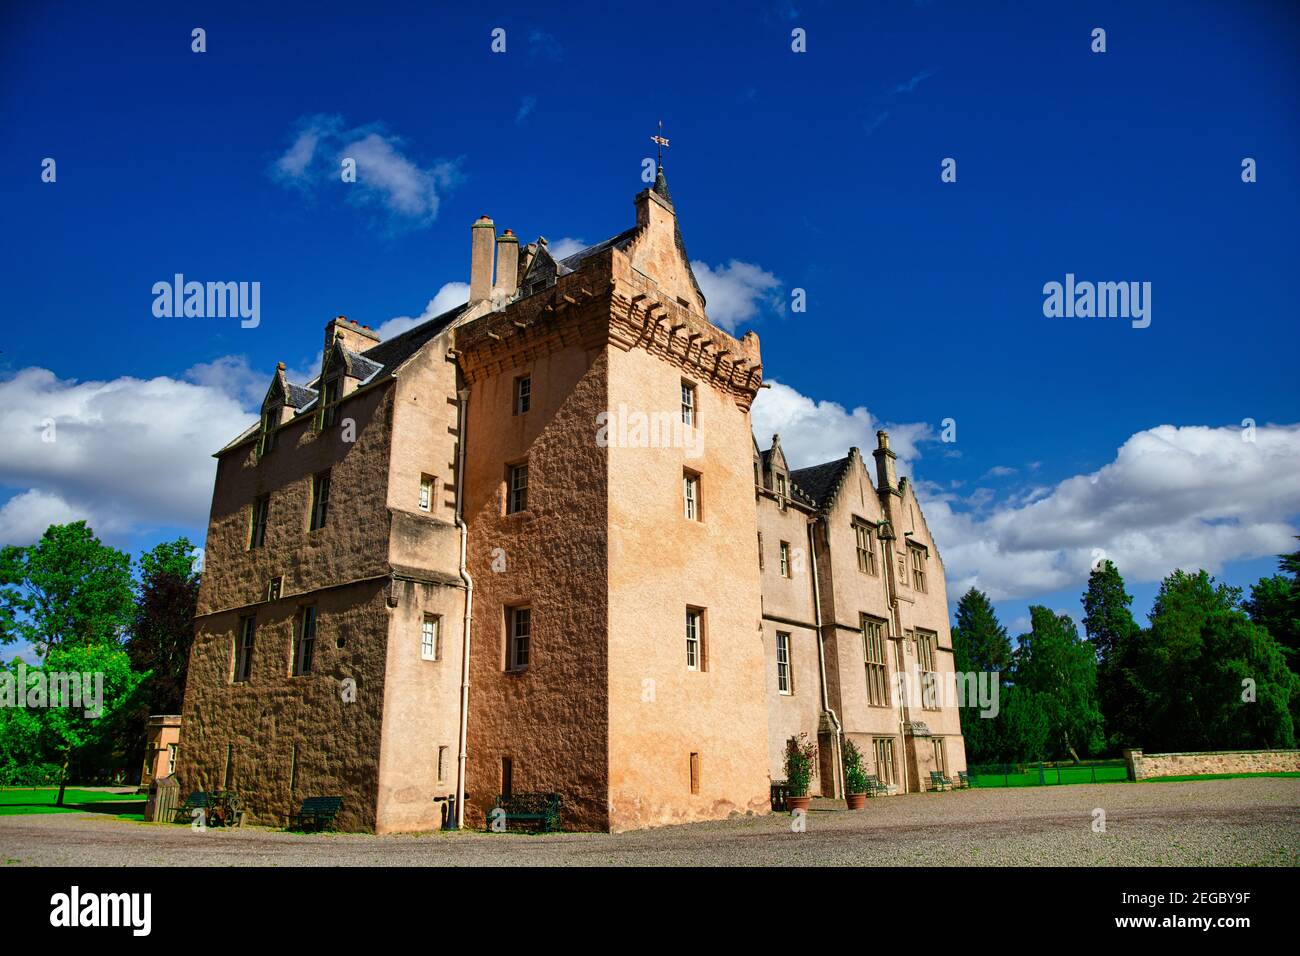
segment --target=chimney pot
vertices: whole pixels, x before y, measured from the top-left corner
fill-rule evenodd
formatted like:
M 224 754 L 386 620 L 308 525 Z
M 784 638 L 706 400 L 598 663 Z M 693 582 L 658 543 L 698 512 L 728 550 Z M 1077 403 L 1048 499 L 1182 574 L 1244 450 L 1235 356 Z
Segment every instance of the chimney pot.
M 495 227 L 491 219 L 484 214 L 473 224 L 471 232 L 471 266 L 469 304 L 473 306 L 490 298 L 493 284 L 494 259 L 496 240 Z

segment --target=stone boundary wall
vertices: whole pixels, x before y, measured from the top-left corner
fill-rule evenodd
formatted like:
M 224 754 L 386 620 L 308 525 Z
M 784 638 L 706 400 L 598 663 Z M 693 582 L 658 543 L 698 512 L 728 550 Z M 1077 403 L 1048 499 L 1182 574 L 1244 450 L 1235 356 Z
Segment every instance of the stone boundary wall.
M 1245 773 L 1300 772 L 1300 750 L 1217 751 L 1185 753 L 1145 754 L 1139 749 L 1124 751 L 1130 781 L 1164 776 Z

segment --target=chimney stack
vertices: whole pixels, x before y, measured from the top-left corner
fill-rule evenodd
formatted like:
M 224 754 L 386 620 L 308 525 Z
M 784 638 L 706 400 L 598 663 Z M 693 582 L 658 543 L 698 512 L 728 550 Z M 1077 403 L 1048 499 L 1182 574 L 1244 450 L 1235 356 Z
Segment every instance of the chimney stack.
M 472 249 L 469 305 L 473 306 L 490 298 L 493 284 L 493 267 L 495 240 L 495 229 L 493 221 L 484 214 L 472 225 Z
M 895 467 L 896 454 L 892 451 L 889 445 L 889 436 L 884 430 L 877 431 L 878 447 L 873 453 L 876 463 L 878 491 L 896 492 L 898 488 Z
M 496 279 L 494 289 L 494 302 L 499 299 L 502 304 L 507 303 L 517 290 L 519 255 L 518 239 L 509 228 L 496 240 Z
M 323 360 L 328 357 L 329 352 L 336 339 L 342 339 L 345 348 L 356 353 L 364 352 L 381 341 L 376 332 L 360 325 L 344 316 L 337 316 L 325 325 Z

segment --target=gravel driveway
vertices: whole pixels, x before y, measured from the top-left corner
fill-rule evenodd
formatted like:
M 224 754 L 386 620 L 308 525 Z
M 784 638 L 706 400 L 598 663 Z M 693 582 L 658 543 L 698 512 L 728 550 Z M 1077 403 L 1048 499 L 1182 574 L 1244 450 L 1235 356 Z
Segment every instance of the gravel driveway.
M 962 791 L 876 799 L 852 814 L 829 800 L 809 811 L 806 832 L 792 833 L 789 816 L 775 815 L 660 828 L 621 834 L 500 835 L 474 832 L 379 836 L 360 834 L 295 835 L 259 828 L 197 832 L 187 827 L 140 824 L 89 813 L 0 817 L 0 861 L 8 865 L 162 866 L 173 865 L 401 865 L 927 865 L 1256 865 L 1293 866 L 1300 864 L 1300 778 L 1263 778 L 1172 783 L 1084 785 Z M 1093 832 L 1096 809 L 1104 810 L 1105 832 Z

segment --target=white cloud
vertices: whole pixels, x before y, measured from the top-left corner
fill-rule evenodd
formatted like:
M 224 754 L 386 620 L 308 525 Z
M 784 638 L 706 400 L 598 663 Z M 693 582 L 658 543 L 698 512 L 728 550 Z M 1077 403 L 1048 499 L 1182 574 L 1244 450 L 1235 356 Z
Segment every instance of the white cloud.
M 554 241 L 548 241 L 547 249 L 552 258 L 559 261 L 588 247 L 589 243 L 581 239 L 567 237 Z
M 210 504 L 215 462 L 210 456 L 251 424 L 256 415 L 246 410 L 246 386 L 238 380 L 223 388 L 209 370 L 227 360 L 219 359 L 194 373 L 194 378 L 208 378 L 209 385 L 163 377 L 146 380 L 128 377 L 105 381 L 64 381 L 47 369 L 30 367 L 0 382 L 0 446 L 6 450 L 0 461 L 0 484 L 20 491 L 0 508 L 0 543 L 28 543 L 51 522 L 84 518 L 101 534 L 118 535 L 161 525 L 205 525 Z M 53 423 L 53 441 L 44 441 L 50 419 Z
M 898 468 L 900 474 L 908 473 L 914 460 L 920 456 L 919 443 L 933 439 L 933 429 L 926 423 L 886 424 L 877 419 L 864 406 L 856 406 L 851 411 L 836 402 L 814 400 L 775 380 L 769 380 L 772 387 L 760 390 L 751 411 L 752 424 L 760 447 L 767 448 L 773 434 L 780 433 L 783 450 L 792 468 L 805 467 L 845 457 L 850 447 L 858 447 L 868 462 L 877 444 L 875 432 L 882 428 L 890 433 L 891 447 L 899 457 Z
M 777 277 L 757 265 L 732 259 L 728 264 L 712 267 L 701 261 L 692 261 L 691 266 L 707 301 L 708 316 L 714 323 L 732 333 L 741 322 L 751 321 L 757 314 L 764 304 L 780 314 L 784 309 L 784 303 L 777 291 L 782 284 Z
M 1281 553 L 1294 548 L 1294 517 L 1300 513 L 1300 425 L 1259 427 L 1255 443 L 1243 441 L 1241 429 L 1164 425 L 1134 434 L 1118 450 L 1115 460 L 1092 473 L 1069 478 L 1050 488 L 1034 488 L 985 511 L 958 510 L 955 506 L 972 504 L 949 494 L 925 502 L 926 515 L 944 558 L 950 593 L 954 598 L 974 584 L 995 599 L 1021 598 L 1082 585 L 1099 550 L 1131 581 L 1157 581 L 1176 568 L 1220 570 L 1226 562 Z
M 426 166 L 409 157 L 400 138 L 385 131 L 381 123 L 373 123 L 348 130 L 340 116 L 319 115 L 302 119 L 292 144 L 272 165 L 272 176 L 281 183 L 308 193 L 328 185 L 338 184 L 351 203 L 383 209 L 391 221 L 415 225 L 426 225 L 436 220 L 442 195 L 461 180 L 458 161 L 438 160 Z M 348 157 L 356 163 L 356 182 L 344 182 L 341 177 L 342 163 Z
M 252 368 L 246 355 L 225 355 L 207 363 L 196 364 L 184 373 L 183 378 L 192 383 L 213 388 L 236 397 L 246 406 L 260 407 L 271 383 L 271 371 L 261 372 Z M 290 381 L 303 382 L 307 380 L 290 377 Z
M 469 285 L 463 282 L 450 282 L 443 285 L 427 304 L 421 315 L 416 317 L 404 316 L 394 317 L 381 324 L 376 330 L 383 340 L 393 337 L 468 301 Z
M 986 473 L 986 477 L 1007 477 L 1017 473 L 1017 469 L 1007 466 L 999 465 L 993 467 Z

